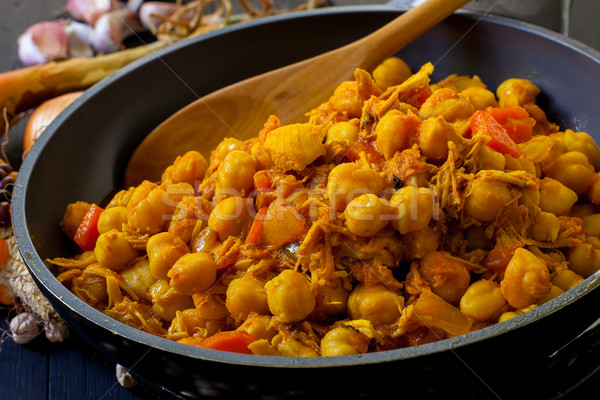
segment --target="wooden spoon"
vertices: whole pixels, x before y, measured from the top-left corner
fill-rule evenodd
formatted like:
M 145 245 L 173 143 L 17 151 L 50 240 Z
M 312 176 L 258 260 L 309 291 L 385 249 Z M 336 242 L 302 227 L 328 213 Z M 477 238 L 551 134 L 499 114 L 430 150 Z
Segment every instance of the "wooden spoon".
M 144 179 L 156 181 L 160 179 L 162 171 L 178 156 L 190 150 L 197 150 L 206 155 L 225 137 L 234 137 L 245 140 L 256 136 L 269 116 L 273 114 L 279 117 L 283 124 L 305 121 L 305 113 L 325 101 L 342 81 L 350 79 L 357 67 L 370 71 L 379 63 L 395 53 L 468 2 L 470 0 L 429 0 L 411 9 L 376 31 L 361 39 L 337 49 L 306 60 L 253 77 L 218 90 L 197 100 L 175 113 L 152 131 L 142 142 L 134 152 L 125 171 L 125 184 L 129 186 L 136 185 Z

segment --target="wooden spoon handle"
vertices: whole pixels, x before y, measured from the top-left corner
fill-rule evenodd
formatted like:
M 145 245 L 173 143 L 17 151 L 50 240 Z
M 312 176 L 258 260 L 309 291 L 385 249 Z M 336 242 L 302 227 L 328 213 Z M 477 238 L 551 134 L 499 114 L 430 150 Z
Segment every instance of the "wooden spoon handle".
M 327 99 L 341 81 L 351 79 L 357 66 L 371 72 L 377 64 L 393 54 L 451 14 L 469 0 L 429 0 L 403 14 L 373 33 L 346 46 L 291 65 L 261 74 L 218 90 L 195 101 L 178 111 L 154 129 L 137 148 L 130 160 L 125 172 L 125 185 L 130 186 L 138 183 L 143 179 L 159 179 L 163 169 L 179 155 L 193 149 L 208 154 L 219 141 L 228 136 L 236 137 L 244 140 L 257 135 L 269 115 L 277 115 L 284 124 L 305 119 L 305 113 Z

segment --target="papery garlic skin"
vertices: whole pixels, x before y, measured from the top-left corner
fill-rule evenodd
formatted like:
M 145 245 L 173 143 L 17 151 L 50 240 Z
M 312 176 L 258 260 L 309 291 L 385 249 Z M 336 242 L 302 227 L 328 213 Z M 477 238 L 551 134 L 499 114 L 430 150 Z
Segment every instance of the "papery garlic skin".
M 35 24 L 28 28 L 18 39 L 18 55 L 22 63 L 27 66 L 39 64 L 44 64 L 56 60 L 65 59 L 69 57 L 69 40 L 63 22 L 59 21 L 43 21 Z
M 67 33 L 69 44 L 69 55 L 71 58 L 80 57 L 93 57 L 95 53 L 90 43 L 93 29 L 90 25 L 75 21 L 70 21 L 65 27 L 65 32 Z
M 128 9 L 121 9 L 104 14 L 98 20 L 94 26 L 94 30 L 91 36 L 91 43 L 96 52 L 103 53 L 111 53 L 123 49 L 123 40 L 127 37 L 135 33 L 145 29 L 141 23 L 138 14 Z
M 53 343 L 59 343 L 65 341 L 69 336 L 69 330 L 68 326 L 64 323 L 56 323 L 51 321 L 44 326 L 45 335 L 48 340 Z
M 26 312 L 22 312 L 14 317 L 9 324 L 14 342 L 18 344 L 25 344 L 31 342 L 34 338 L 38 336 L 41 330 L 40 324 L 37 318 L 33 314 Z
M 128 389 L 133 387 L 137 385 L 137 381 L 135 379 L 129 372 L 126 368 L 119 364 L 117 364 L 116 367 L 116 374 L 117 380 L 121 386 Z
M 77 20 L 93 26 L 100 17 L 106 13 L 121 8 L 123 5 L 117 0 L 68 0 L 66 6 L 70 15 Z

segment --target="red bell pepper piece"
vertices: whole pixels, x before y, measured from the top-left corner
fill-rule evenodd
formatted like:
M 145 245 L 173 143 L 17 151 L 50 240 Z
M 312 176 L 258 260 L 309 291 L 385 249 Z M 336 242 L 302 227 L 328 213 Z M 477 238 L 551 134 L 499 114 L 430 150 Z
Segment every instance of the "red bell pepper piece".
M 97 225 L 100 214 L 103 212 L 103 209 L 95 204 L 92 204 L 79 226 L 74 237 L 75 242 L 82 250 L 87 251 L 93 250 L 99 235 Z
M 258 244 L 260 241 L 264 225 L 264 222 L 268 208 L 269 207 L 265 206 L 260 208 L 255 217 L 248 234 L 245 240 L 245 243 L 250 244 Z
M 517 144 L 525 142 L 532 138 L 533 128 L 536 123 L 535 119 L 531 118 L 526 110 L 519 106 L 512 107 L 490 107 L 485 110 L 495 118 L 506 130 L 508 134 Z
M 247 346 L 256 340 L 256 339 L 244 331 L 239 331 L 231 331 L 219 332 L 214 335 L 204 339 L 188 338 L 180 339 L 178 342 L 204 348 L 237 353 L 250 354 L 254 354 Z
M 520 157 L 522 154 L 519 148 L 513 139 L 508 134 L 506 130 L 492 115 L 487 112 L 482 110 L 478 110 L 471 116 L 470 125 L 473 135 L 482 134 L 490 137 L 490 141 L 486 144 L 501 153 L 510 155 L 516 158 Z

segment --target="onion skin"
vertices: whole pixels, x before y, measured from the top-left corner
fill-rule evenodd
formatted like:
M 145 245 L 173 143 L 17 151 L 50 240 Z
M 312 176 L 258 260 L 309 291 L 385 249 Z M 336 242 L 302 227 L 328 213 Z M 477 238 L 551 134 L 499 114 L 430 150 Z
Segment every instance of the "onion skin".
M 78 91 L 61 95 L 46 101 L 39 106 L 31 115 L 26 126 L 23 143 L 23 148 L 24 154 L 26 154 L 48 125 L 70 104 L 84 92 Z

